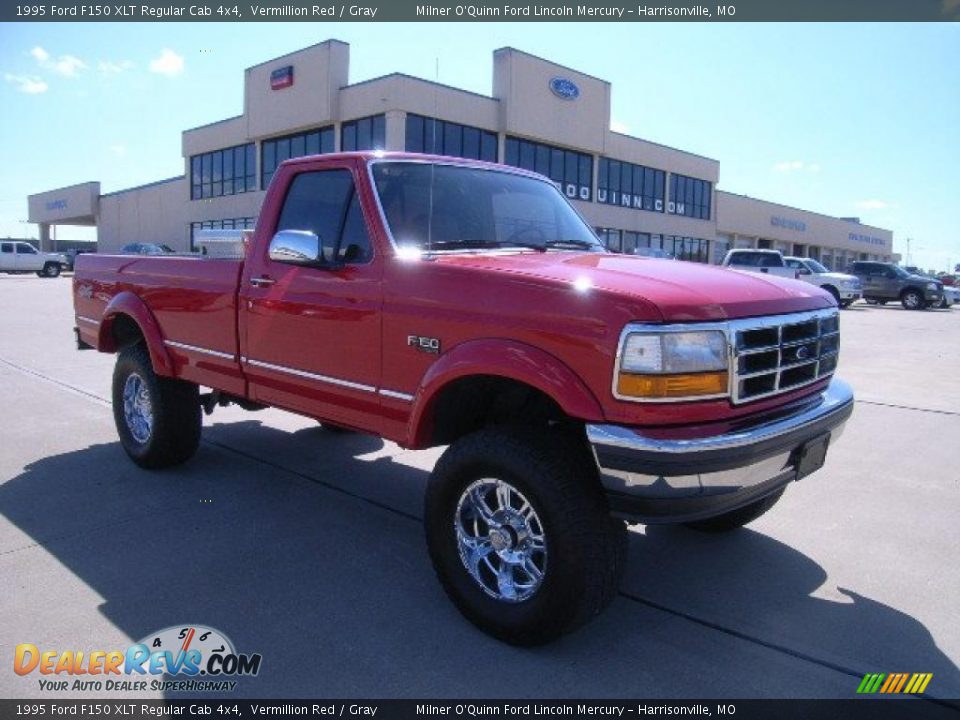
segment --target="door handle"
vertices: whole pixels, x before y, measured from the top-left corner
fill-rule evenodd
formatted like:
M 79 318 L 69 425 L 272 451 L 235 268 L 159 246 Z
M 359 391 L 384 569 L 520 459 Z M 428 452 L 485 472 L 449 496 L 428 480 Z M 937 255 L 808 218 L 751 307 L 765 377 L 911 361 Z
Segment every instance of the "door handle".
M 275 284 L 276 280 L 268 277 L 251 277 L 249 281 L 252 286 L 257 287 L 266 287 Z

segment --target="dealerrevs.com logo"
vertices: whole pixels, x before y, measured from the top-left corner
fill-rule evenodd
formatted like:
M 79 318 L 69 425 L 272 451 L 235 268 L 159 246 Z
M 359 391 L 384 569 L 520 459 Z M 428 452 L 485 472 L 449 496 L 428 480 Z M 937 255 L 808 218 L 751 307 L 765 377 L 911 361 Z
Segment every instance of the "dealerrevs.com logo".
M 37 678 L 41 691 L 233 691 L 237 684 L 237 677 L 258 675 L 262 660 L 262 655 L 237 653 L 232 642 L 220 631 L 201 625 L 182 625 L 169 627 L 146 637 L 125 649 L 84 651 L 44 649 L 29 643 L 17 644 L 14 655 L 14 670 L 17 675 L 26 676 L 36 673 L 43 677 Z

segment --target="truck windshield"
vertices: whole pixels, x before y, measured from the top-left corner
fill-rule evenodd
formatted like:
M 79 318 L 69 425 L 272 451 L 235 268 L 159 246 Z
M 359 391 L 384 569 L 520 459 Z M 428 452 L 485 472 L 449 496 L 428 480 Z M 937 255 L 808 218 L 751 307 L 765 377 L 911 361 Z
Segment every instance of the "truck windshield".
M 826 273 L 830 271 L 823 265 L 817 261 L 812 259 L 807 259 L 806 262 L 807 265 L 810 270 L 815 273 Z
M 373 163 L 372 170 L 375 185 L 393 238 L 399 246 L 411 246 L 426 250 L 461 250 L 510 247 L 605 252 L 599 240 L 554 186 L 547 182 L 512 173 L 465 166 L 399 161 Z

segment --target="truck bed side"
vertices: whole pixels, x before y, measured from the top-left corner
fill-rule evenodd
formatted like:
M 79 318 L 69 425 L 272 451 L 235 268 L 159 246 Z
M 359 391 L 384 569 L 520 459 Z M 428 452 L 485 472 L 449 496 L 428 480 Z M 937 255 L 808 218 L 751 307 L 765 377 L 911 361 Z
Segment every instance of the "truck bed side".
M 126 315 L 140 325 L 144 322 L 130 313 L 130 307 L 136 307 L 155 321 L 158 337 L 147 337 L 147 341 L 162 347 L 151 347 L 151 353 L 167 354 L 171 376 L 243 396 L 246 390 L 238 359 L 237 313 L 238 284 L 243 264 L 241 260 L 188 257 L 86 255 L 79 257 L 73 284 L 74 304 L 80 340 L 100 350 L 111 350 L 118 316 Z M 147 328 L 139 327 L 142 334 L 148 336 Z

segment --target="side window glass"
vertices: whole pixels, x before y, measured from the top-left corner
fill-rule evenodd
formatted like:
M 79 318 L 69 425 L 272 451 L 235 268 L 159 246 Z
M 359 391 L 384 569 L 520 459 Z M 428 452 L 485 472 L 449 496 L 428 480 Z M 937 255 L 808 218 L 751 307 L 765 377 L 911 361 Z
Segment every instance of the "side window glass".
M 369 262 L 372 257 L 372 250 L 370 240 L 364 220 L 358 192 L 353 192 L 345 220 L 338 253 L 338 259 L 345 263 L 359 264 Z
M 302 173 L 296 176 L 291 184 L 286 196 L 276 230 L 299 230 L 313 232 L 320 238 L 322 245 L 330 246 L 336 243 L 353 188 L 352 176 L 349 170 L 339 169 Z
M 13 254 L 13 243 L 2 243 L 0 246 L 0 252 L 8 254 Z
M 38 252 L 31 245 L 23 243 L 18 243 L 18 252 L 22 254 L 35 254 Z

